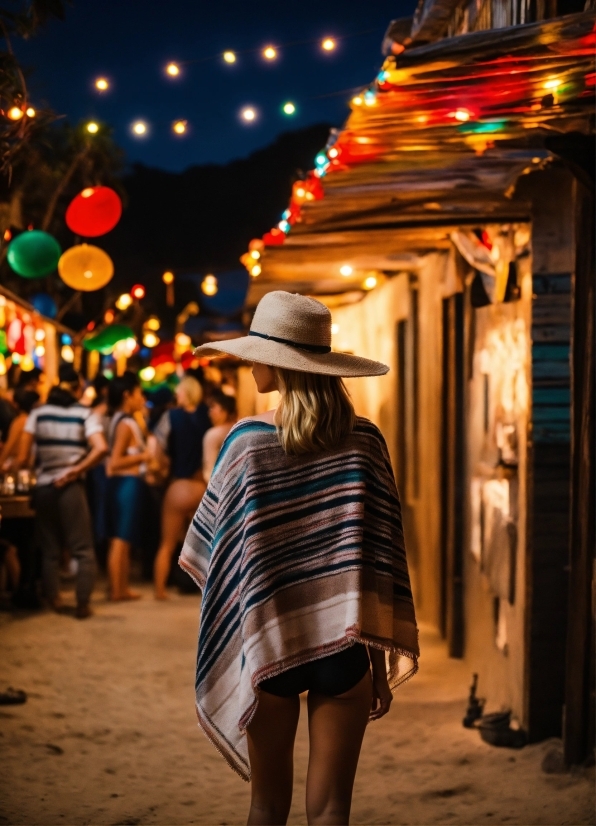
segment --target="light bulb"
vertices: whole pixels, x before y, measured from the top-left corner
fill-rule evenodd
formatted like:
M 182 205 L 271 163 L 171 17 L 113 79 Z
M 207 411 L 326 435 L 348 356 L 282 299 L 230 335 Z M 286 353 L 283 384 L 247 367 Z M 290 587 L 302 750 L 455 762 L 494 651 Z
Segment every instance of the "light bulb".
M 361 106 L 363 102 L 363 99 L 361 95 L 357 95 L 352 98 L 352 104 L 356 106 Z
M 377 280 L 375 276 L 368 276 L 363 283 L 363 285 L 364 289 L 368 290 L 372 290 L 377 284 Z
M 349 265 L 346 264 L 341 266 L 339 271 L 342 276 L 347 277 L 351 276 L 353 273 L 353 268 Z
M 174 281 L 174 274 L 169 271 L 165 271 L 162 276 L 162 280 L 164 284 L 169 285 L 173 283 Z
M 147 329 L 155 332 L 159 330 L 161 325 L 159 320 L 156 316 L 152 316 L 144 323 Z
M 74 351 L 71 345 L 64 345 L 61 349 L 61 356 L 62 360 L 68 363 L 74 362 Z
M 339 334 L 340 328 L 339 324 L 335 323 L 334 322 L 331 326 L 331 331 L 333 335 Z
M 250 271 L 252 276 L 256 277 L 260 275 L 262 271 L 261 265 L 259 264 L 255 264 L 251 269 Z
M 171 77 L 175 77 L 179 76 L 180 72 L 180 68 L 177 63 L 172 62 L 167 65 L 166 69 L 166 73 Z
M 242 119 L 246 122 L 253 122 L 256 118 L 256 111 L 251 107 L 245 107 L 241 112 Z
M 151 382 L 154 378 L 156 373 L 155 368 L 151 366 L 146 366 L 148 367 L 142 368 L 139 372 L 139 376 L 143 382 Z
M 264 49 L 262 53 L 264 58 L 268 60 L 272 60 L 276 59 L 278 55 L 277 51 L 273 46 L 269 46 Z
M 226 63 L 231 64 L 235 63 L 237 58 L 236 57 L 235 53 L 232 51 L 225 51 L 223 54 L 223 58 Z
M 201 284 L 201 289 L 204 294 L 208 296 L 214 296 L 218 291 L 218 285 L 216 277 L 212 275 L 207 275 L 204 279 Z
M 132 126 L 133 133 L 137 136 L 144 136 L 147 132 L 147 126 L 145 122 L 141 121 L 136 121 Z
M 32 107 L 28 107 L 26 110 L 26 115 L 30 118 L 32 118 L 36 116 L 36 110 Z
M 284 114 L 289 115 L 293 115 L 296 111 L 296 107 L 294 103 L 290 102 L 287 102 L 282 106 Z
M 42 328 L 38 328 L 35 333 L 35 339 L 38 343 L 39 342 L 43 341 L 45 338 L 45 332 Z
M 137 284 L 132 287 L 130 292 L 133 298 L 137 300 L 141 300 L 145 297 L 146 291 L 144 286 L 140 284 Z
M 257 260 L 261 257 L 261 255 L 260 251 L 255 249 L 250 252 L 250 256 L 254 259 Z
M 95 122 L 89 122 L 86 127 L 87 131 L 92 134 L 96 134 L 99 130 L 99 125 Z
M 95 84 L 96 89 L 101 92 L 109 90 L 109 83 L 107 79 L 103 77 L 99 77 L 101 78 L 96 79 Z
M 158 345 L 160 340 L 158 336 L 153 332 L 146 332 L 143 337 L 143 345 L 148 348 L 153 348 Z
M 179 135 L 184 134 L 187 130 L 187 120 L 180 120 L 174 122 L 172 126 L 173 132 Z
M 192 340 L 187 334 L 183 333 L 178 333 L 175 337 L 175 342 L 179 348 L 187 348 L 191 346 Z
M 326 51 L 333 51 L 336 47 L 336 41 L 332 38 L 325 38 L 321 44 L 322 49 Z
M 35 348 L 35 355 L 39 357 L 42 357 L 45 353 L 45 346 L 42 344 L 38 344 Z
M 116 307 L 120 310 L 123 311 L 132 306 L 133 300 L 130 294 L 126 293 L 119 296 L 115 303 Z
M 458 109 L 453 113 L 453 117 L 460 122 L 467 122 L 470 118 L 470 114 L 467 110 L 463 109 Z
M 334 158 L 338 157 L 339 153 L 339 150 L 335 147 L 331 147 L 328 151 L 328 157 L 333 159 Z
M 19 107 L 15 105 L 10 108 L 7 113 L 8 118 L 14 121 L 20 120 L 24 114 L 23 110 Z

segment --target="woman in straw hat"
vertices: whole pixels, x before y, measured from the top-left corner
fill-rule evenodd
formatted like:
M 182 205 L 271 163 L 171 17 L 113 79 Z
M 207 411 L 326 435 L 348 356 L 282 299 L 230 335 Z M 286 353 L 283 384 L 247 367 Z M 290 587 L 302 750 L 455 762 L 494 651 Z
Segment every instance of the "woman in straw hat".
M 418 639 L 403 538 L 400 506 L 386 445 L 377 427 L 356 415 L 341 377 L 384 375 L 389 369 L 381 363 L 331 351 L 331 316 L 324 304 L 309 298 L 278 291 L 267 294 L 258 305 L 248 336 L 199 347 L 198 354 L 227 353 L 251 361 L 258 392 L 280 391 L 281 402 L 275 411 L 239 421 L 223 445 L 205 495 L 190 527 L 179 562 L 203 590 L 196 679 L 196 707 L 200 726 L 234 770 L 253 785 L 248 824 L 286 824 L 293 785 L 293 748 L 300 708 L 299 694 L 307 692 L 310 746 L 306 798 L 308 824 L 347 824 L 360 748 L 367 723 L 388 713 L 394 688 L 417 671 Z

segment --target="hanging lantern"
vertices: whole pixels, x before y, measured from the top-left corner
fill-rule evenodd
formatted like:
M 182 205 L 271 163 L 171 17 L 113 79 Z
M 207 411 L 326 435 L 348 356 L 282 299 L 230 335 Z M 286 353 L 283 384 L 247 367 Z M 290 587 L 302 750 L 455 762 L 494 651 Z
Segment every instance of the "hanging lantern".
M 118 343 L 122 341 L 132 340 L 136 343 L 133 330 L 129 326 L 118 324 L 113 324 L 106 327 L 94 336 L 83 339 L 83 347 L 90 351 L 98 351 L 103 354 L 110 354 Z
M 48 318 L 54 319 L 57 314 L 57 308 L 54 299 L 46 293 L 36 293 L 31 299 L 31 303 L 38 313 Z
M 262 239 L 265 246 L 271 246 L 282 245 L 285 240 L 285 233 L 280 229 L 276 227 L 269 232 L 265 233 Z
M 118 222 L 122 213 L 122 205 L 120 197 L 113 189 L 103 186 L 87 187 L 76 196 L 67 208 L 65 218 L 67 225 L 75 234 L 87 237 L 95 237 L 103 235 L 112 230 Z
M 81 244 L 68 249 L 60 258 L 58 265 L 59 275 L 68 286 L 74 289 L 84 291 L 93 291 L 104 287 L 112 278 L 114 271 L 112 260 L 104 251 L 94 245 Z
M 32 230 L 20 234 L 10 242 L 7 252 L 7 259 L 10 266 L 16 273 L 25 278 L 38 278 L 46 276 L 55 270 L 61 255 L 61 249 L 55 238 L 47 233 L 40 230 Z

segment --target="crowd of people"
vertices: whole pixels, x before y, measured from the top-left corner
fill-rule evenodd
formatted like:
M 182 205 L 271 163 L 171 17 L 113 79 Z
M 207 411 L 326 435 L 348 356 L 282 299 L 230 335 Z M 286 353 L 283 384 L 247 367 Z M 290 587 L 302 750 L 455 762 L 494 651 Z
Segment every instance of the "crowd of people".
M 131 556 L 138 559 L 143 572 L 152 571 L 155 599 L 166 599 L 173 557 L 204 494 L 221 445 L 238 416 L 233 386 L 205 380 L 201 370 L 183 376 L 173 391 L 163 388 L 153 394 L 144 392 L 137 374 L 129 371 L 109 380 L 101 374 L 88 385 L 70 363 L 60 366 L 59 383 L 44 394 L 44 376 L 39 370 L 22 373 L 15 387 L 0 397 L 0 469 L 10 475 L 29 468 L 36 478 L 31 497 L 34 513 L 34 531 L 27 532 L 20 523 L 16 532 L 10 526 L 25 520 L 7 520 L 1 529 L 0 548 L 4 583 L 16 597 L 22 589 L 22 569 L 25 562 L 29 595 L 41 580 L 43 599 L 53 610 L 62 611 L 60 586 L 66 570 L 75 575 L 76 617 L 83 619 L 91 614 L 90 602 L 96 579 L 98 563 L 106 568 L 108 599 L 115 601 L 136 599 L 141 595 L 130 587 Z

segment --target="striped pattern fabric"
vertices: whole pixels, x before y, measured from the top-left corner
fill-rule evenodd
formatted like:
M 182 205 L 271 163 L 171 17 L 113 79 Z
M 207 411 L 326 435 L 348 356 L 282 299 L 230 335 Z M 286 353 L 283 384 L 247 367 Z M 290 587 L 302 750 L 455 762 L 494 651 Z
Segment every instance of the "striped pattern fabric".
M 417 671 L 418 637 L 405 552 L 400 505 L 386 446 L 380 431 L 367 419 L 358 418 L 353 433 L 335 450 L 295 457 L 285 455 L 273 425 L 252 419 L 242 421 L 232 429 L 223 446 L 208 487 L 190 527 L 179 562 L 203 590 L 196 676 L 196 707 L 200 726 L 232 767 L 245 780 L 251 779 L 245 733 L 259 702 L 259 683 L 292 667 L 337 652 L 358 641 L 385 650 L 390 686 L 394 688 Z
M 87 438 L 96 433 L 103 432 L 103 426 L 98 417 L 88 408 L 77 403 L 66 407 L 57 405 L 47 404 L 33 410 L 28 417 L 24 430 L 34 436 L 36 451 L 37 481 L 39 485 L 51 484 L 65 469 L 78 463 L 89 451 Z

